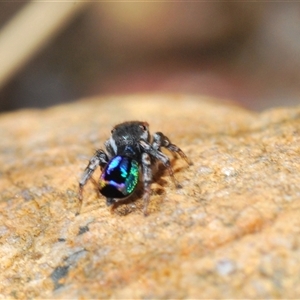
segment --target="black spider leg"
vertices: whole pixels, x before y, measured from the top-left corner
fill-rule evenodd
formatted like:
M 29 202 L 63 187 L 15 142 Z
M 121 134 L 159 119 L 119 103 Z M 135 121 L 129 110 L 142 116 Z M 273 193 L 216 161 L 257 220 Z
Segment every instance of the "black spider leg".
M 151 190 L 152 176 L 151 159 L 149 154 L 144 152 L 142 155 L 142 166 L 143 180 L 144 192 L 143 197 L 144 205 L 143 212 L 145 216 L 149 215 L 147 211 L 150 197 Z
M 110 158 L 116 155 L 116 154 L 113 148 L 110 143 L 110 140 L 108 140 L 105 142 L 105 146 Z M 113 205 L 116 202 L 114 198 L 106 198 L 106 205 L 109 206 Z M 112 211 L 114 208 L 115 207 L 112 207 Z
M 180 157 L 184 159 L 188 164 L 188 165 L 192 165 L 192 163 L 186 155 L 179 147 L 174 144 L 172 144 L 168 137 L 166 137 L 163 133 L 159 132 L 156 132 L 153 136 L 153 140 L 152 147 L 157 150 L 160 150 L 160 147 L 164 147 L 170 151 L 170 152 L 177 153 L 181 156 Z
M 110 140 L 107 140 L 104 144 L 107 151 L 109 155 L 108 154 L 109 158 L 110 158 L 116 155 L 116 154 L 112 147 L 110 143 Z
M 78 192 L 79 205 L 78 209 L 77 214 L 79 214 L 81 210 L 83 197 L 82 195 L 83 193 L 83 189 L 88 180 L 92 178 L 91 177 L 94 172 L 99 165 L 101 167 L 99 168 L 104 168 L 108 162 L 108 157 L 106 153 L 101 149 L 98 149 L 94 155 L 90 160 L 89 163 L 81 177 L 79 183 L 79 194 Z
M 174 175 L 173 169 L 172 169 L 169 158 L 159 150 L 162 147 L 164 147 L 170 151 L 170 152 L 177 153 L 190 165 L 192 164 L 188 158 L 185 154 L 179 147 L 174 144 L 172 144 L 170 140 L 162 133 L 158 132 L 153 135 L 153 141 L 152 146 L 153 150 L 157 153 L 157 157 L 153 154 L 151 152 L 151 154 L 163 162 L 163 163 L 167 168 L 169 172 L 169 174 L 176 187 L 177 188 L 181 188 L 181 186 L 177 181 Z
M 142 148 L 144 152 L 142 156 L 142 164 L 144 184 L 144 194 L 143 198 L 144 202 L 144 215 L 147 215 L 147 209 L 149 201 L 151 189 L 150 189 L 152 181 L 152 173 L 150 156 L 154 157 L 156 159 L 160 160 L 168 170 L 171 177 L 176 187 L 179 188 L 181 187 L 177 181 L 176 180 L 174 176 L 173 170 L 170 163 L 170 159 L 165 154 L 160 151 L 159 146 L 158 148 L 159 143 L 154 144 L 154 146 L 143 140 L 142 139 L 139 143 Z

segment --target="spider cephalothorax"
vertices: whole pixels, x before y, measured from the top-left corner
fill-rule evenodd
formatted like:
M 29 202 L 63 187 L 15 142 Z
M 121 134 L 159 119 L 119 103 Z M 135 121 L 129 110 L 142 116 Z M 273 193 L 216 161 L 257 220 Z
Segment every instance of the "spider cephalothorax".
M 172 152 L 176 152 L 190 164 L 191 164 L 184 152 L 170 141 L 165 135 L 160 132 L 154 133 L 152 143 L 147 122 L 132 121 L 119 124 L 114 127 L 111 132 L 111 137 L 105 142 L 105 146 L 107 153 L 101 149 L 97 150 L 95 154 L 90 160 L 79 182 L 79 195 L 80 205 L 82 202 L 82 195 L 83 187 L 91 177 L 96 168 L 100 166 L 102 173 L 99 179 L 99 190 L 101 194 L 105 196 L 107 205 L 115 204 L 120 199 L 126 198 L 133 194 L 136 188 L 141 174 L 144 187 L 144 214 L 147 215 L 147 209 L 150 195 L 152 178 L 152 166 L 157 161 L 161 161 L 168 170 L 176 186 L 180 185 L 176 182 L 168 156 L 161 152 L 161 146 Z

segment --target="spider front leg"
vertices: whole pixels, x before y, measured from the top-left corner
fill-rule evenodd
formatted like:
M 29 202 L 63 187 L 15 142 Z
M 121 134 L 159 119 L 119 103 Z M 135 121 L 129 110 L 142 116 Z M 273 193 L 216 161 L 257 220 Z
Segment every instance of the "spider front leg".
M 91 177 L 94 172 L 99 165 L 101 167 L 99 168 L 104 168 L 108 162 L 108 157 L 106 153 L 101 149 L 98 149 L 94 155 L 90 160 L 89 163 L 81 177 L 79 181 L 79 190 L 78 197 L 79 203 L 78 210 L 76 214 L 79 214 L 81 209 L 83 196 L 82 197 L 83 191 L 83 189 L 85 185 L 89 179 L 93 179 Z
M 152 147 L 154 146 L 152 145 L 147 142 L 143 140 L 140 141 L 140 145 L 144 150 L 145 152 L 153 157 L 158 160 L 162 162 L 167 169 L 168 169 L 170 177 L 171 177 L 176 187 L 177 188 L 181 188 L 181 186 L 177 181 L 175 178 L 173 170 L 171 166 L 170 160 L 167 155 L 166 155 L 160 151 L 160 149 Z
M 174 153 L 178 153 L 182 159 L 183 158 L 188 164 L 188 165 L 192 165 L 192 163 L 188 158 L 184 152 L 177 146 L 174 144 L 172 144 L 168 137 L 166 137 L 163 133 L 159 132 L 157 132 L 153 135 L 153 139 L 152 148 L 156 150 L 157 151 L 158 159 L 160 159 L 168 169 L 170 175 L 174 183 L 177 188 L 181 188 L 181 185 L 179 184 L 175 178 L 173 170 L 170 164 L 169 158 L 163 154 L 160 150 L 161 146 L 169 150 L 170 152 Z
M 150 157 L 148 153 L 143 153 L 142 156 L 142 168 L 143 180 L 144 192 L 143 197 L 144 205 L 143 212 L 146 217 L 148 214 L 147 209 L 148 211 L 148 207 L 150 196 L 151 190 L 152 176 L 151 161 Z
M 153 136 L 153 140 L 152 147 L 157 150 L 160 150 L 161 147 L 164 147 L 173 153 L 178 153 L 182 159 L 183 158 L 188 164 L 188 165 L 192 165 L 192 163 L 188 158 L 184 152 L 177 146 L 174 144 L 172 144 L 168 137 L 166 137 L 163 133 L 159 132 L 156 132 Z

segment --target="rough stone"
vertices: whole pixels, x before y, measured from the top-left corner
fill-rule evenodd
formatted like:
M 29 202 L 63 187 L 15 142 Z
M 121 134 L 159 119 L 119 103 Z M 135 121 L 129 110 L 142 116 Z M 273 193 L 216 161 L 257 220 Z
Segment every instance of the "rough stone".
M 152 298 L 300 298 L 300 197 L 299 179 L 300 167 L 300 108 L 278 108 L 260 113 L 254 113 L 230 104 L 201 97 L 184 95 L 131 95 L 127 96 L 96 98 L 54 107 L 44 110 L 22 110 L 0 116 L 0 299 L 31 299 Z M 153 184 L 148 218 L 143 216 L 141 199 L 119 206 L 112 215 L 91 181 L 84 191 L 84 204 L 80 215 L 76 216 L 78 179 L 95 149 L 103 147 L 113 125 L 123 121 L 136 119 L 149 121 L 151 132 L 162 131 L 184 150 L 194 164 L 188 167 L 182 159 L 172 159 L 175 175 L 183 187 L 176 190 L 166 171 Z M 100 176 L 98 170 L 93 178 Z

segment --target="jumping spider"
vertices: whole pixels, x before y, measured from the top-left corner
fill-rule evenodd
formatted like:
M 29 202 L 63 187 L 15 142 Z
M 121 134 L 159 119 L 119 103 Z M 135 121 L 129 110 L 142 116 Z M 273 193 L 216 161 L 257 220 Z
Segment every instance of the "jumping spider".
M 137 121 L 130 121 L 116 125 L 111 132 L 111 136 L 105 143 L 107 154 L 101 149 L 98 149 L 94 155 L 90 160 L 79 182 L 79 192 L 80 210 L 82 203 L 82 194 L 84 186 L 91 177 L 97 167 L 100 166 L 102 173 L 99 179 L 98 189 L 100 193 L 106 197 L 106 204 L 110 206 L 122 199 L 129 197 L 135 191 L 139 178 L 141 172 L 144 189 L 143 199 L 145 204 L 143 210 L 145 217 L 147 214 L 147 209 L 150 197 L 152 177 L 152 167 L 157 161 L 161 161 L 168 170 L 171 177 L 176 187 L 180 187 L 175 178 L 168 156 L 161 152 L 161 146 L 174 153 L 178 153 L 190 165 L 192 164 L 182 150 L 171 142 L 163 133 L 159 132 L 154 134 L 152 143 L 148 123 Z

